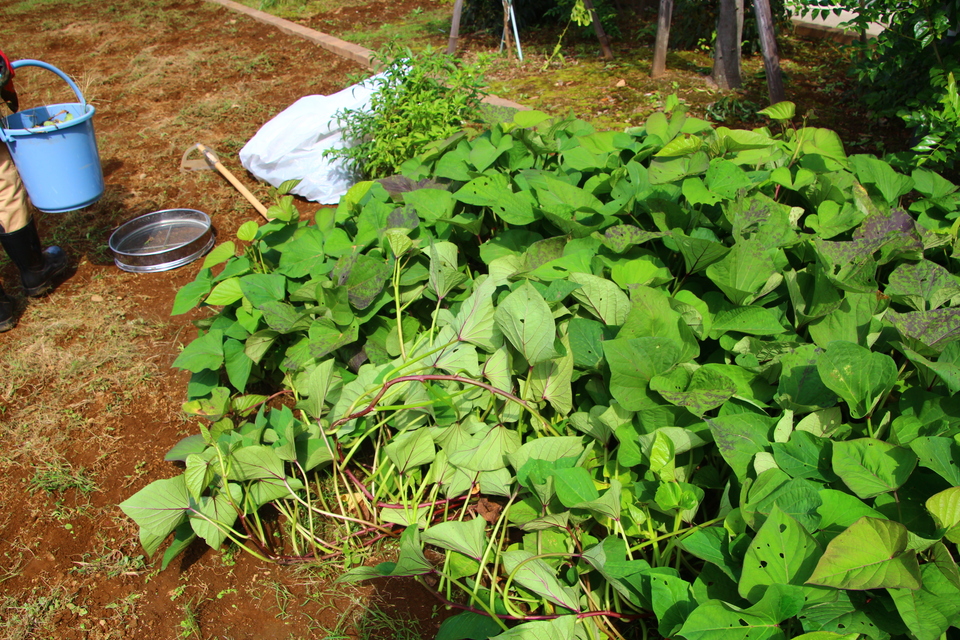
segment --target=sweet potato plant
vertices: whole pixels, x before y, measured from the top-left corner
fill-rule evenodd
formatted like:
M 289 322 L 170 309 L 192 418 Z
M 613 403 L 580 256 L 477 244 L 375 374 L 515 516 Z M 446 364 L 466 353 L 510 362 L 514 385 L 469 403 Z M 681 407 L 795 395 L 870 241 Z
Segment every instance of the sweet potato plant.
M 584 122 L 525 111 L 475 137 L 453 136 L 404 164 L 402 176 L 357 184 L 336 209 L 322 209 L 313 220 L 281 219 L 244 232 L 241 256 L 230 242 L 215 250 L 196 279 L 178 295 L 175 314 L 202 304 L 215 310 L 175 364 L 192 372 L 187 409 L 207 421 L 169 456 L 185 463 L 183 474 L 150 485 L 120 505 L 140 526 L 144 547 L 153 554 L 173 533 L 165 563 L 198 536 L 215 548 L 229 540 L 266 560 L 285 562 L 346 558 L 368 541 L 399 536 L 396 561 L 346 570 L 344 580 L 418 575 L 444 602 L 463 611 L 443 624 L 440 638 L 619 638 L 639 632 L 695 640 L 867 637 L 936 640 L 959 622 L 960 574 L 955 559 L 960 532 L 960 283 L 957 278 L 958 188 L 932 171 L 898 172 L 873 156 L 847 155 L 836 133 L 795 123 L 789 102 L 766 109 L 770 127 L 735 131 L 692 118 L 674 101 L 636 130 L 598 132 Z

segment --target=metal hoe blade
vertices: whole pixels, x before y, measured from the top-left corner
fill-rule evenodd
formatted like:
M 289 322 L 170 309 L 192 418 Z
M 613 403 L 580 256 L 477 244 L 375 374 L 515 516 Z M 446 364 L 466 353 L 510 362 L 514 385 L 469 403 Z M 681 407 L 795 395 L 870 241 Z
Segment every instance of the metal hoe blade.
M 210 148 L 198 143 L 188 148 L 184 153 L 181 160 L 180 167 L 180 171 L 203 170 L 216 170 L 216 166 L 219 160 L 215 152 Z M 196 158 L 191 158 L 195 151 L 202 157 Z
M 220 172 L 248 201 L 267 221 L 271 220 L 266 207 L 222 164 L 214 151 L 202 143 L 197 143 L 187 149 L 182 157 L 180 171 L 201 170 L 214 170 Z M 190 158 L 191 154 L 196 151 L 201 154 L 202 158 Z

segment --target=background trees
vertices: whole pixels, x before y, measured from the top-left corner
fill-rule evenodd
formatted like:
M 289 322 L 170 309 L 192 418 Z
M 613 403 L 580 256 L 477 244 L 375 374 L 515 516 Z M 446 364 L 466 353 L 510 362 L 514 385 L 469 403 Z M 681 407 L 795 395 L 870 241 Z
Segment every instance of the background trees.
M 776 35 L 789 26 L 790 11 L 815 17 L 845 10 L 855 14 L 849 26 L 865 34 L 868 23 L 880 22 L 887 26 L 878 38 L 853 44 L 861 49 L 850 52 L 851 72 L 858 82 L 856 89 L 841 99 L 862 101 L 877 119 L 900 120 L 914 133 L 913 150 L 890 157 L 890 161 L 901 167 L 929 165 L 945 170 L 954 167 L 954 155 L 960 147 L 960 99 L 956 89 L 956 78 L 960 69 L 960 46 L 958 42 L 960 0 L 808 0 L 799 5 L 788 0 L 593 0 L 588 8 L 584 0 L 516 0 L 514 6 L 522 37 L 526 28 L 552 21 L 588 33 L 602 25 L 597 32 L 605 58 L 617 53 L 603 38 L 608 34 L 613 38 L 640 29 L 657 36 L 651 60 L 651 74 L 656 77 L 667 72 L 669 50 L 697 48 L 714 50 L 711 78 L 721 90 L 734 90 L 742 87 L 741 55 L 763 53 L 770 103 L 790 98 L 780 71 Z M 485 27 L 498 33 L 502 28 L 503 0 L 464 0 L 464 19 L 472 28 Z

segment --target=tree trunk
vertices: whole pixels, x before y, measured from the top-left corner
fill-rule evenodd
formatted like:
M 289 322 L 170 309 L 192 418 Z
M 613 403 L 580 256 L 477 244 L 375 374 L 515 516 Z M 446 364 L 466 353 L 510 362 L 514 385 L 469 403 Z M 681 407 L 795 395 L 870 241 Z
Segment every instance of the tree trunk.
M 594 29 L 599 41 L 604 59 L 613 60 L 614 58 L 609 38 L 603 28 L 598 15 L 593 5 L 592 0 L 583 0 L 584 6 L 589 12 L 591 16 Z
M 743 19 L 743 0 L 719 0 L 719 11 L 717 23 L 717 35 L 712 76 L 714 81 L 721 90 L 739 89 L 742 85 L 741 68 L 741 50 Z
M 777 46 L 769 0 L 753 0 L 760 38 L 761 49 L 763 55 L 770 102 L 774 104 L 785 100 L 785 93 Z
M 656 78 L 664 74 L 666 67 L 666 59 L 673 4 L 673 0 L 660 0 L 658 18 L 658 24 L 654 54 L 651 72 L 651 77 Z
M 452 55 L 456 52 L 459 34 L 460 23 L 463 5 L 463 0 L 456 0 L 452 19 L 451 28 L 447 50 L 447 55 Z

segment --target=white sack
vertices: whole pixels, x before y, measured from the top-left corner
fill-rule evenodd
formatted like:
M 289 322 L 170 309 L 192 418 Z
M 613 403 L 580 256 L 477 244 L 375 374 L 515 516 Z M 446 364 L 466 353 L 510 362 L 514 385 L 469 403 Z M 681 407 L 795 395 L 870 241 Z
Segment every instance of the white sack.
M 337 204 L 339 200 L 357 180 L 344 158 L 323 156 L 324 150 L 347 147 L 334 114 L 343 109 L 365 110 L 368 106 L 376 84 L 372 78 L 330 96 L 312 95 L 301 98 L 265 124 L 239 152 L 241 164 L 256 177 L 276 187 L 288 180 L 302 180 L 291 193 L 322 204 Z

